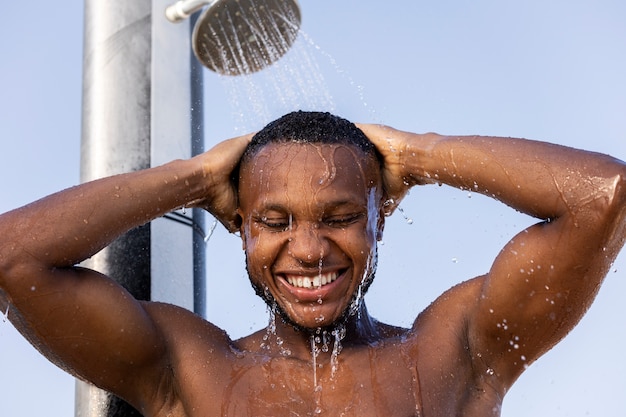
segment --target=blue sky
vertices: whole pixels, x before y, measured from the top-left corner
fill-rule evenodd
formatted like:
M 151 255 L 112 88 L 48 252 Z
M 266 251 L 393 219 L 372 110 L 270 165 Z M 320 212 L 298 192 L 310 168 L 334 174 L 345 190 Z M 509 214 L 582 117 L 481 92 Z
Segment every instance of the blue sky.
M 389 2 L 300 0 L 304 31 L 295 50 L 278 68 L 246 79 L 223 79 L 210 72 L 205 72 L 206 147 L 233 135 L 255 129 L 292 108 L 294 103 L 280 104 L 267 94 L 233 103 L 232 96 L 247 97 L 250 86 L 262 87 L 278 76 L 298 81 L 315 74 L 315 84 L 304 89 L 295 107 L 325 107 L 354 121 L 379 122 L 403 129 L 421 132 L 515 136 L 549 141 L 626 158 L 626 5 L 618 0 L 504 2 L 495 0 L 426 2 L 419 0 Z M 3 212 L 78 182 L 82 75 L 82 1 L 71 0 L 60 6 L 38 0 L 31 2 L 12 2 L 4 5 L 0 40 L 2 93 L 0 97 L 0 173 L 3 177 L 0 208 Z M 389 220 L 383 242 L 378 276 L 367 298 L 371 312 L 381 320 L 406 325 L 444 289 L 486 271 L 501 246 L 532 220 L 486 198 L 439 186 L 414 189 L 401 206 L 412 225 L 398 213 Z M 622 297 L 626 294 L 626 256 L 619 256 L 595 302 L 583 321 L 563 342 L 530 367 L 506 397 L 502 416 L 623 416 L 622 396 L 626 389 L 626 365 L 622 359 L 626 335 Z M 0 321 L 0 416 L 72 416 L 74 380 L 47 362 L 14 331 L 9 322 Z M 253 296 L 244 275 L 238 240 L 219 229 L 207 244 L 209 318 L 237 337 L 266 324 L 265 306 Z M 265 106 L 266 114 L 253 110 Z

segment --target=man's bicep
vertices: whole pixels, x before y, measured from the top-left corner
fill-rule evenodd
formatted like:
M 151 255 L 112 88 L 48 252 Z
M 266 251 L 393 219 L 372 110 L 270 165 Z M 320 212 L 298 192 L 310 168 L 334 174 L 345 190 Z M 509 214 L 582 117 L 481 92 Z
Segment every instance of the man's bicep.
M 604 265 L 598 260 L 601 249 L 600 238 L 584 231 L 572 223 L 573 219 L 564 217 L 551 222 L 540 223 L 525 230 L 510 241 L 499 254 L 484 282 L 476 308 L 471 314 L 468 327 L 470 344 L 489 364 L 506 381 L 512 383 L 528 364 L 538 358 L 566 335 L 578 322 L 592 301 L 605 273 Z
M 17 297 L 13 297 L 9 316 L 19 330 L 47 357 L 61 367 L 77 376 L 120 395 L 135 396 L 133 390 L 137 389 L 144 373 L 157 368 L 157 362 L 163 358 L 165 348 L 156 328 L 140 303 L 114 281 L 96 272 L 81 268 L 64 268 L 42 272 L 30 280 L 28 292 L 21 292 Z

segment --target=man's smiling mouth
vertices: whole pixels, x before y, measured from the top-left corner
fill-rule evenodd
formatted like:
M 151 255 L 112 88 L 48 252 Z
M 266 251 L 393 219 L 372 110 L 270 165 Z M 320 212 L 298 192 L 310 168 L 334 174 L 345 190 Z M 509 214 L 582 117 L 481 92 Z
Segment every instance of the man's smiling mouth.
M 284 277 L 289 284 L 295 287 L 302 288 L 310 288 L 315 289 L 331 283 L 335 281 L 338 278 L 339 274 L 336 270 L 335 272 L 321 273 L 315 276 L 289 275 L 285 275 Z

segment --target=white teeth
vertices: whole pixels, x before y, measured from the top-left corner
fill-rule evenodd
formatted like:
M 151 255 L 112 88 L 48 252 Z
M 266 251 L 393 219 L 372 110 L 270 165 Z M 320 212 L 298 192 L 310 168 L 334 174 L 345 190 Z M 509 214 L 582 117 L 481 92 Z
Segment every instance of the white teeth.
M 299 276 L 291 275 L 287 275 L 286 278 L 290 285 L 297 287 L 304 288 L 318 288 L 323 286 L 329 284 L 337 279 L 338 273 L 334 272 L 330 272 L 332 273 L 320 274 L 314 277 Z

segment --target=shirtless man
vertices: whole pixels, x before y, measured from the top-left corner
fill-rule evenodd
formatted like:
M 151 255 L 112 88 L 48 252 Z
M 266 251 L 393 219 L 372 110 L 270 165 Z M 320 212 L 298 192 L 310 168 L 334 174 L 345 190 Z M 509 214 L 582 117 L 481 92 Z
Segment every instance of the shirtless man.
M 534 141 L 488 137 L 447 137 L 431 133 L 420 135 L 372 125 L 356 126 L 328 114 L 297 112 L 271 123 L 250 141 L 251 135 L 228 140 L 199 156 L 139 172 L 110 177 L 66 190 L 0 216 L 0 307 L 11 305 L 9 318 L 23 334 L 51 360 L 76 375 L 125 399 L 146 416 L 428 416 L 498 416 L 504 395 L 524 369 L 566 335 L 586 311 L 624 242 L 626 222 L 626 164 L 607 156 Z M 447 291 L 418 316 L 410 330 L 389 326 L 369 317 L 362 296 L 375 275 L 377 242 L 382 236 L 385 219 L 412 186 L 439 183 L 484 193 L 540 220 L 507 243 L 488 272 Z M 279 316 L 274 332 L 261 331 L 233 342 L 224 331 L 189 312 L 173 305 L 137 301 L 105 275 L 75 266 L 126 231 L 182 206 L 205 207 L 232 231 L 240 231 L 251 284 Z

